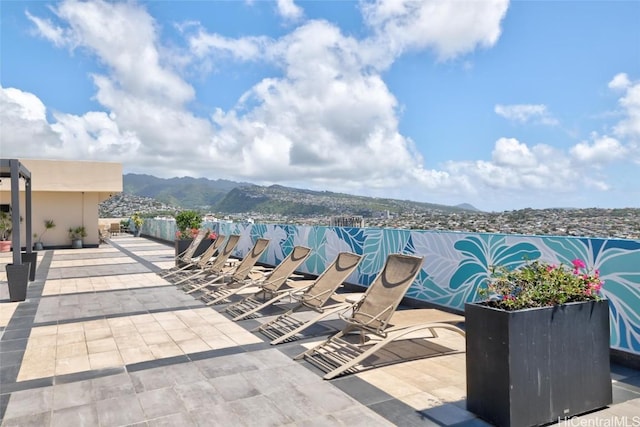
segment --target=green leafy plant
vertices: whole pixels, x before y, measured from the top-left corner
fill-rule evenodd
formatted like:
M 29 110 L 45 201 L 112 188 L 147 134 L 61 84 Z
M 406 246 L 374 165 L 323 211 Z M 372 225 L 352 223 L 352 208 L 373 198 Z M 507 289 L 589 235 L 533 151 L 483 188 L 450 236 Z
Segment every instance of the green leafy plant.
M 68 232 L 70 240 L 74 240 L 81 239 L 87 236 L 86 228 L 83 226 L 73 228 L 69 228 Z
M 4 241 L 9 240 L 12 230 L 12 222 L 11 215 L 6 212 L 0 212 L 0 240 Z
M 187 239 L 195 237 L 197 235 L 202 222 L 202 217 L 198 212 L 191 210 L 185 210 L 175 215 L 176 225 L 177 229 L 176 234 L 176 239 Z
M 34 238 L 36 238 L 38 243 L 42 243 L 42 239 L 45 233 L 49 230 L 55 228 L 56 224 L 55 224 L 54 220 L 48 219 L 44 221 L 44 227 L 45 227 L 44 231 L 40 234 L 34 234 Z
M 0 212 L 0 241 L 5 241 L 9 240 L 13 229 L 12 217 L 9 212 Z M 20 216 L 19 221 L 22 222 L 23 220 L 22 216 Z
M 140 229 L 144 222 L 144 220 L 140 215 L 140 214 L 136 212 L 131 216 L 131 220 L 137 229 Z
M 604 282 L 600 279 L 598 269 L 592 272 L 587 269 L 583 260 L 574 259 L 572 268 L 563 264 L 555 265 L 540 261 L 529 262 L 517 269 L 511 270 L 501 266 L 491 268 L 491 276 L 485 287 L 479 288 L 479 295 L 489 298 L 483 304 L 510 311 L 528 308 L 551 306 L 566 303 L 601 299 L 600 293 Z

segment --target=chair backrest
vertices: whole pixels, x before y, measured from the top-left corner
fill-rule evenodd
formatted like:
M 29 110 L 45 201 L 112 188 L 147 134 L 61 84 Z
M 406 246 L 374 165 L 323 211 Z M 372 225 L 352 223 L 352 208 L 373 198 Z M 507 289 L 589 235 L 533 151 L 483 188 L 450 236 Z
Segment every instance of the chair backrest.
M 302 302 L 309 307 L 318 308 L 323 306 L 336 290 L 357 267 L 362 257 L 359 255 L 349 252 L 341 252 L 335 259 L 314 282 L 312 286 L 305 291 L 302 296 Z
M 247 278 L 253 267 L 254 267 L 258 260 L 267 248 L 269 244 L 269 239 L 258 238 L 256 241 L 251 251 L 246 254 L 235 270 L 232 276 L 232 280 L 237 281 L 241 281 Z
M 237 245 L 241 235 L 230 235 L 226 242 L 223 249 L 220 252 L 209 268 L 210 271 L 215 273 L 221 271 Z
M 303 246 L 295 246 L 289 255 L 278 264 L 272 271 L 261 287 L 266 290 L 273 292 L 276 291 L 282 287 L 286 281 L 305 260 L 311 252 L 311 249 Z
M 383 334 L 388 322 L 408 289 L 420 272 L 424 257 L 419 257 L 401 254 L 389 254 L 382 270 L 367 290 L 359 304 L 353 313 L 350 319 L 355 325 L 379 334 Z
M 121 226 L 120 228 L 120 223 L 111 223 L 110 225 L 110 229 L 109 231 L 114 234 L 116 234 L 120 232 Z
M 192 258 L 195 252 L 204 238 L 208 231 L 205 229 L 200 229 L 197 234 L 193 239 L 191 243 L 183 253 L 178 255 L 179 258 L 183 260 L 188 260 Z
M 197 267 L 204 268 L 208 264 L 210 260 L 213 256 L 223 244 L 226 236 L 222 235 L 218 235 L 216 239 L 212 241 L 208 248 L 203 253 L 200 257 L 197 263 Z

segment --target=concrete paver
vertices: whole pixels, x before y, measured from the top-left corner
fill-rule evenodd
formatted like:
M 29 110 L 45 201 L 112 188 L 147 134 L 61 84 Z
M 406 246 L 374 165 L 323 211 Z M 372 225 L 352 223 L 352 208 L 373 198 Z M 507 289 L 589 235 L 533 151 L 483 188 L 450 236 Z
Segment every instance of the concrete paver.
M 271 347 L 263 336 L 249 332 L 257 320 L 234 323 L 223 312 L 224 307 L 207 307 L 160 277 L 156 272 L 173 264 L 173 247 L 123 234 L 99 248 L 42 251 L 36 280 L 30 284 L 27 302 L 9 303 L 6 286 L 0 286 L 0 417 L 3 426 L 120 425 L 367 425 L 486 425 L 465 409 L 464 338 L 446 331 L 431 342 L 403 343 L 371 363 L 396 357 L 418 355 L 420 359 L 368 370 L 326 382 L 312 366 L 291 358 L 323 337 Z M 639 372 L 622 368 L 613 374 L 618 404 L 579 419 L 629 419 L 640 411 Z M 10 262 L 10 257 L 2 253 L 0 263 Z

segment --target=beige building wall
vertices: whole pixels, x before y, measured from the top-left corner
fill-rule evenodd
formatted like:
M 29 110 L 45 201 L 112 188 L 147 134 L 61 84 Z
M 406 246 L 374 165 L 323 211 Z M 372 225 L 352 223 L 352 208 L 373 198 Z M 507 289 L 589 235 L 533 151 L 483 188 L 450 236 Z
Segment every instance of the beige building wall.
M 44 220 L 52 219 L 57 227 L 47 231 L 42 240 L 44 246 L 71 246 L 71 241 L 68 235 L 68 229 L 84 225 L 88 235 L 83 240 L 85 245 L 99 245 L 98 230 L 99 226 L 98 211 L 98 204 L 114 194 L 122 191 L 122 165 L 118 163 L 79 161 L 64 161 L 20 159 L 21 163 L 31 172 L 32 190 L 32 233 L 41 234 L 44 230 Z M 9 179 L 3 179 L 0 188 L 0 204 L 10 204 L 11 200 Z M 20 211 L 23 218 L 25 211 L 25 198 L 24 183 L 21 182 Z M 21 227 L 21 246 L 26 246 L 26 233 L 24 220 Z

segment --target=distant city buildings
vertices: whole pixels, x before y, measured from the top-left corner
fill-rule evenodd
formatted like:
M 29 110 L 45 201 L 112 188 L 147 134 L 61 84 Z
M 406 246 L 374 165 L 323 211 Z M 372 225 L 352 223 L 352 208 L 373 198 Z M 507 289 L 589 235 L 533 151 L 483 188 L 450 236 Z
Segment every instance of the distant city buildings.
M 372 212 L 371 216 L 357 215 L 313 215 L 303 216 L 261 213 L 257 212 L 241 212 L 233 214 L 210 213 L 207 219 L 217 218 L 224 221 L 323 226 L 366 227 L 383 228 L 393 228 L 481 233 L 514 234 L 543 236 L 547 235 L 608 238 L 640 239 L 640 208 L 610 209 L 588 208 L 590 209 L 526 209 L 496 213 L 474 211 L 444 212 L 433 209 L 418 211 L 408 209 L 400 213 L 384 210 Z M 100 216 L 104 218 L 127 218 L 135 212 L 152 216 L 162 214 L 169 216 L 183 209 L 161 203 L 154 199 L 128 195 L 118 195 L 100 205 Z
M 361 228 L 365 226 L 365 222 L 362 216 L 331 216 L 329 226 L 352 227 L 356 227 Z

